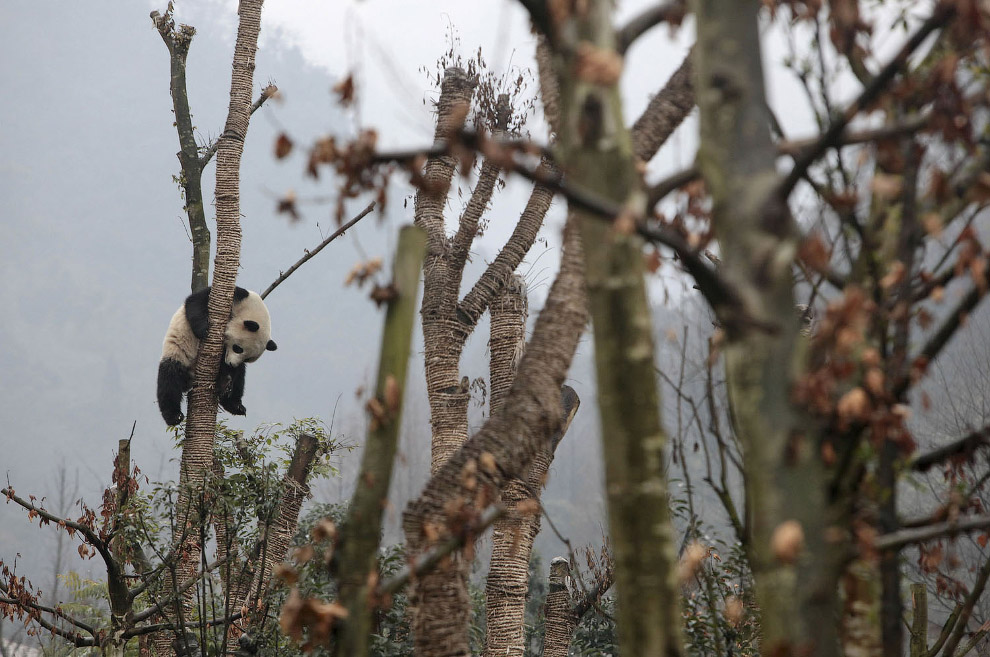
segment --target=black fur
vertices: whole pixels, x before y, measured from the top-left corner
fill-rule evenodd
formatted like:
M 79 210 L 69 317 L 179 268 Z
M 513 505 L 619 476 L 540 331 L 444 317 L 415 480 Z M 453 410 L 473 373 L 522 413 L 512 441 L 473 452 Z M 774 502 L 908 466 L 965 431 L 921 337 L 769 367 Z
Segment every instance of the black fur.
M 160 361 L 158 380 L 158 402 L 163 418 L 170 427 L 181 423 L 185 416 L 180 409 L 183 396 L 191 388 L 192 378 L 189 369 L 173 358 Z M 246 409 L 242 403 L 245 386 L 246 367 L 244 363 L 234 368 L 222 361 L 216 382 L 219 404 L 228 412 L 235 415 L 246 415 Z
M 243 363 L 236 367 L 232 367 L 222 360 L 217 380 L 217 392 L 220 405 L 231 414 L 238 415 L 246 415 L 246 410 L 242 403 L 245 385 L 246 365 Z
M 177 425 L 183 420 L 184 416 L 181 410 L 181 403 L 183 395 L 191 386 L 191 377 L 188 368 L 176 359 L 162 359 L 160 363 L 158 375 L 158 404 L 164 420 L 170 426 Z
M 163 418 L 170 427 L 180 423 L 185 417 L 181 409 L 182 398 L 192 385 L 192 376 L 191 369 L 175 359 L 163 359 L 160 363 L 158 377 L 158 402 Z M 235 415 L 246 415 L 246 410 L 242 403 L 245 385 L 245 363 L 233 368 L 222 359 L 216 382 L 219 402 L 222 408 Z M 188 296 L 185 302 L 185 311 L 187 320 L 193 333 L 198 340 L 205 340 L 208 330 L 208 301 L 210 288 L 208 287 Z M 248 290 L 236 286 L 233 299 L 235 303 L 244 300 L 248 295 Z M 244 323 L 250 331 L 249 323 L 254 325 L 255 332 L 260 328 L 257 323 L 249 320 Z M 274 341 L 269 341 L 266 350 L 276 349 Z
M 207 287 L 186 297 L 185 306 L 186 316 L 193 333 L 198 340 L 204 340 L 208 332 L 208 301 L 211 287 Z M 248 296 L 248 290 L 235 286 L 234 302 L 240 301 Z

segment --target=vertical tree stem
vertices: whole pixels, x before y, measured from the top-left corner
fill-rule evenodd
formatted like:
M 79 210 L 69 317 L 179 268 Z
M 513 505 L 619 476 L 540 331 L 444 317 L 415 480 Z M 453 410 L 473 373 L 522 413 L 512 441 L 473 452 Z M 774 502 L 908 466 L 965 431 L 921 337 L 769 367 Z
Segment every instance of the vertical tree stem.
M 792 383 L 801 372 L 798 344 L 799 322 L 795 315 L 791 270 L 797 247 L 797 233 L 785 198 L 780 197 L 764 87 L 757 15 L 760 9 L 759 0 L 694 0 L 699 39 L 693 53 L 696 95 L 700 110 L 702 140 L 697 161 L 713 199 L 713 220 L 722 252 L 722 273 L 737 284 L 748 316 L 774 326 L 773 332 L 746 326 L 729 327 L 725 355 L 732 418 L 743 449 L 749 522 L 752 528 L 750 552 L 763 633 L 761 651 L 765 655 L 813 654 L 823 656 L 835 654 L 837 647 L 834 613 L 837 564 L 827 560 L 824 541 L 825 525 L 824 474 L 819 457 L 819 436 L 813 424 L 791 404 Z M 776 536 L 786 546 L 773 547 Z M 841 549 L 829 551 L 841 559 Z
M 594 337 L 598 393 L 606 471 L 606 491 L 617 584 L 619 641 L 624 654 L 673 657 L 683 653 L 680 635 L 679 595 L 674 577 L 675 557 L 662 455 L 667 440 L 660 424 L 659 394 L 655 375 L 651 312 L 645 289 L 642 242 L 632 231 L 611 225 L 573 206 L 585 247 L 584 265 Z M 550 37 L 560 94 L 561 124 L 557 149 L 567 180 L 637 211 L 643 204 L 630 135 L 624 124 L 617 73 L 613 79 L 578 73 L 592 61 L 617 57 L 609 0 L 592 0 L 584 10 L 576 9 L 552 30 Z
M 426 246 L 426 234 L 419 228 L 407 225 L 400 232 L 393 270 L 393 285 L 397 295 L 388 304 L 383 332 L 375 397 L 385 415 L 381 417 L 372 415 L 356 487 L 342 532 L 337 559 L 339 564 L 340 602 L 347 608 L 349 615 L 341 624 L 335 643 L 336 654 L 358 656 L 367 654 L 372 617 L 370 594 L 376 585 L 377 561 L 383 513 L 398 442 L 403 394 L 407 371 L 415 314 L 418 284 Z

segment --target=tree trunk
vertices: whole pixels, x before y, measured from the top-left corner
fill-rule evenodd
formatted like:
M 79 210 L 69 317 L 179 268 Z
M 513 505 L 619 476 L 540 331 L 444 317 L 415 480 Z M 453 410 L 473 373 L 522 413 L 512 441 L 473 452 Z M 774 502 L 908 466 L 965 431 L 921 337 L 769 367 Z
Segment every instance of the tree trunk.
M 393 271 L 393 281 L 397 296 L 389 302 L 383 334 L 375 396 L 380 409 L 371 412 L 370 425 L 355 492 L 352 497 L 347 519 L 342 528 L 336 558 L 339 586 L 339 600 L 349 611 L 338 632 L 334 644 L 335 654 L 362 656 L 367 653 L 369 636 L 372 630 L 371 595 L 377 583 L 378 565 L 382 518 L 386 506 L 389 484 L 399 436 L 403 395 L 407 374 L 419 278 L 425 247 L 425 236 L 420 229 L 408 225 L 401 230 Z
M 835 655 L 837 647 L 835 617 L 836 564 L 826 559 L 824 537 L 826 518 L 823 471 L 819 458 L 819 438 L 811 421 L 791 405 L 792 385 L 801 371 L 797 346 L 800 325 L 794 311 L 791 269 L 797 247 L 797 234 L 786 200 L 776 193 L 775 151 L 770 139 L 757 20 L 758 0 L 694 0 L 699 36 L 693 55 L 696 94 L 701 112 L 701 145 L 697 160 L 713 200 L 713 220 L 722 252 L 722 272 L 740 291 L 748 316 L 773 327 L 773 331 L 733 322 L 727 323 L 726 367 L 732 416 L 743 449 L 747 500 L 752 531 L 750 558 L 755 580 L 763 635 L 761 650 L 764 655 L 813 654 L 823 656 Z
M 464 519 L 478 513 L 496 499 L 506 482 L 514 476 L 521 476 L 540 450 L 546 448 L 561 421 L 560 387 L 574 353 L 585 321 L 580 240 L 572 225 L 565 232 L 565 245 L 560 271 L 538 320 L 515 382 L 502 409 L 433 475 L 419 498 L 411 502 L 404 515 L 403 524 L 410 556 L 414 558 L 464 527 Z M 465 589 L 450 585 L 458 579 L 451 576 L 451 569 L 460 568 L 457 561 L 448 561 L 420 579 L 414 593 L 415 614 L 413 624 L 417 655 L 468 655 L 468 618 L 461 610 L 469 608 Z M 433 607 L 424 614 L 425 600 Z
M 205 340 L 201 343 L 194 376 L 194 383 L 188 398 L 188 411 L 181 459 L 175 542 L 179 557 L 174 580 L 166 583 L 167 591 L 175 590 L 175 581 L 183 582 L 195 576 L 203 548 L 197 527 L 200 523 L 194 514 L 204 491 L 204 481 L 212 470 L 217 408 L 216 376 L 219 366 L 226 320 L 230 315 L 239 261 L 241 235 L 239 197 L 239 168 L 250 117 L 254 69 L 263 0 L 241 0 L 239 7 L 239 23 L 232 64 L 232 73 L 227 121 L 218 145 L 216 182 L 217 248 L 214 264 L 214 274 L 209 300 L 210 329 Z M 191 587 L 182 597 L 181 612 L 176 608 L 170 616 L 186 618 L 191 609 L 196 587 Z M 168 654 L 171 639 L 163 632 L 155 644 L 159 655 Z
M 642 241 L 618 219 L 614 226 L 585 211 L 571 207 L 581 226 L 590 312 L 593 324 L 598 395 L 606 469 L 606 490 L 618 596 L 618 633 L 623 652 L 633 655 L 671 657 L 683 654 L 675 566 L 676 562 L 663 463 L 666 438 L 660 424 L 659 396 L 655 373 L 651 310 L 646 296 Z M 567 181 L 640 214 L 643 210 L 630 135 L 623 122 L 617 71 L 598 70 L 601 63 L 619 59 L 611 19 L 611 2 L 594 0 L 584 10 L 562 17 L 550 35 L 561 98 L 561 123 L 556 150 Z
M 562 427 L 550 445 L 536 454 L 525 478 L 513 478 L 505 486 L 500 499 L 508 512 L 494 523 L 492 538 L 493 546 L 488 577 L 486 581 L 486 640 L 485 655 L 496 657 L 507 655 L 521 657 L 525 650 L 525 609 L 529 580 L 529 565 L 533 544 L 540 528 L 540 514 L 536 508 L 520 512 L 518 505 L 525 500 L 538 501 L 556 447 L 577 410 L 578 400 L 571 387 L 564 386 L 561 401 L 565 419 Z M 492 416 L 501 409 L 525 349 L 525 336 L 527 305 L 525 281 L 516 274 L 501 296 L 491 304 L 490 375 L 490 406 Z
M 544 607 L 544 626 L 545 630 L 542 657 L 568 657 L 569 647 L 579 619 L 574 611 L 574 605 L 567 583 L 570 572 L 570 565 L 566 558 L 557 557 L 552 560 L 548 582 L 549 588 Z

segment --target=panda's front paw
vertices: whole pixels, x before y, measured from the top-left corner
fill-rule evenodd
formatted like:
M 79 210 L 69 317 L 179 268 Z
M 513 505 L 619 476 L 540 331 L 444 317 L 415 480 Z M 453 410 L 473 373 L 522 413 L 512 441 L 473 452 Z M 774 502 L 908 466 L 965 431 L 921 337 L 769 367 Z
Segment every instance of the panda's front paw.
M 185 417 L 183 413 L 180 411 L 171 412 L 163 411 L 162 414 L 165 421 L 168 426 L 175 426 L 181 423 Z
M 234 415 L 246 415 L 246 409 L 241 403 L 235 402 L 228 402 L 222 406 L 230 413 Z

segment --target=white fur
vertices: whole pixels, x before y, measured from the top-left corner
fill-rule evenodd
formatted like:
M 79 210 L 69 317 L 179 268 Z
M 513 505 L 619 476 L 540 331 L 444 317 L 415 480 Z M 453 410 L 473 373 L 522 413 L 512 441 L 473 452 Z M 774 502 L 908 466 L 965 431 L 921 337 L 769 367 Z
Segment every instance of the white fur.
M 224 343 L 224 359 L 227 364 L 235 367 L 241 364 L 254 362 L 265 352 L 267 344 L 271 337 L 271 328 L 270 315 L 260 295 L 250 290 L 248 296 L 240 301 L 235 301 L 232 310 L 232 316 L 226 327 Z M 174 314 L 171 320 L 164 339 L 161 359 L 174 359 L 191 369 L 194 365 L 200 342 L 193 333 L 186 316 L 184 303 Z M 259 323 L 259 330 L 255 332 L 247 331 L 243 323 L 246 319 Z M 243 353 L 235 353 L 232 348 L 235 343 L 244 349 Z
M 248 291 L 248 296 L 233 305 L 231 320 L 226 327 L 224 346 L 224 357 L 227 364 L 235 367 L 243 363 L 251 363 L 257 360 L 266 350 L 266 346 L 271 337 L 271 326 L 269 313 L 260 295 L 252 291 Z M 247 319 L 258 323 L 259 330 L 254 332 L 246 330 L 243 323 Z M 232 348 L 237 343 L 244 351 L 239 354 L 234 352 Z
M 193 333 L 186 316 L 184 303 L 174 314 L 171 320 L 164 339 L 161 360 L 170 359 L 178 361 L 187 367 L 191 368 L 195 361 L 199 347 L 199 341 Z

